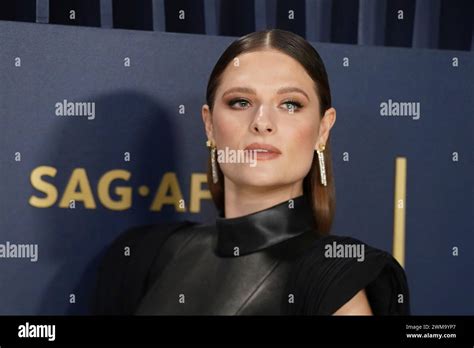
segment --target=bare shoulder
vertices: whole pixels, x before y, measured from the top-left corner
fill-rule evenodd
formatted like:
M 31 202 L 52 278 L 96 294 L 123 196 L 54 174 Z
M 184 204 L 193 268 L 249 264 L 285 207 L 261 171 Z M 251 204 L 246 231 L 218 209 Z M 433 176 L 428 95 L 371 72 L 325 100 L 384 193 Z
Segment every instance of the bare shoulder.
M 334 315 L 373 315 L 373 312 L 368 300 L 365 288 L 357 292 L 352 298 L 332 314 Z

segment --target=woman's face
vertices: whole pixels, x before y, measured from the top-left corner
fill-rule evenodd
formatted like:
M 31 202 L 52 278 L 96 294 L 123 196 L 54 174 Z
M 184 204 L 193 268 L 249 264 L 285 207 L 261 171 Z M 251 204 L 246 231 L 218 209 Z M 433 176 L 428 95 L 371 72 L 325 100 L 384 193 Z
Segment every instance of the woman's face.
M 320 118 L 320 107 L 313 81 L 300 64 L 291 57 L 277 50 L 265 50 L 242 54 L 229 64 L 221 77 L 221 82 L 216 91 L 213 111 L 211 116 L 208 105 L 204 105 L 202 112 L 208 138 L 213 140 L 221 154 L 219 165 L 226 179 L 236 186 L 245 187 L 263 188 L 293 185 L 304 179 L 310 169 L 315 149 L 321 144 L 325 144 L 331 127 L 335 120 L 335 109 L 328 110 L 329 117 Z M 247 156 L 242 158 L 248 163 L 229 163 L 234 162 L 231 156 L 225 156 L 225 150 L 229 155 L 233 149 L 237 160 L 238 150 L 244 150 L 253 143 L 253 150 L 261 147 L 264 151 L 267 144 L 272 147 L 270 151 L 246 152 Z

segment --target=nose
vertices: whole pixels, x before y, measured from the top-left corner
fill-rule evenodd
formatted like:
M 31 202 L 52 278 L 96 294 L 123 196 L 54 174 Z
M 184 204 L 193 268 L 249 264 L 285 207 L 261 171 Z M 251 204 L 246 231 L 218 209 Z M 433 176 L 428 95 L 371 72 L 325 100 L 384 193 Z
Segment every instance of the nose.
M 268 112 L 264 112 L 263 107 L 263 105 L 261 105 L 256 116 L 253 120 L 250 126 L 253 133 L 261 135 L 264 134 L 270 134 L 275 132 L 276 128 L 272 121 L 271 120 Z

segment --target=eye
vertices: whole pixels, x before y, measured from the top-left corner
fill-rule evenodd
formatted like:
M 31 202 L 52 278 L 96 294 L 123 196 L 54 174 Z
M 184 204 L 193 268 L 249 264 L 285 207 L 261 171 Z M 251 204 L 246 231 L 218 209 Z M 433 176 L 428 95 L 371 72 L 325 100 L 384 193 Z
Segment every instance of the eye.
M 239 98 L 237 99 L 232 99 L 228 104 L 229 106 L 234 107 L 234 104 L 236 104 L 240 107 L 236 107 L 239 109 L 246 108 L 246 106 L 250 104 L 247 100 Z
M 286 101 L 282 104 L 286 104 L 289 105 L 288 110 L 292 110 L 294 111 L 298 110 L 302 108 L 302 104 L 296 101 L 292 100 L 287 100 L 289 101 Z

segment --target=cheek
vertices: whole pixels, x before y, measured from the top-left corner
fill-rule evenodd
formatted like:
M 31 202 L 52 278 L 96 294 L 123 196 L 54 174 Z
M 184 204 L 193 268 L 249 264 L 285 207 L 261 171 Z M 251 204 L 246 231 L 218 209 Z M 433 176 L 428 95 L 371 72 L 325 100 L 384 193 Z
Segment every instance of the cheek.
M 238 144 L 238 140 L 240 139 L 240 135 L 242 131 L 243 125 L 236 120 L 231 118 L 226 118 L 225 115 L 220 114 L 216 114 L 214 120 L 214 125 L 213 123 L 214 130 L 214 134 L 215 140 L 219 148 L 223 148 L 227 146 L 231 148 L 235 148 Z
M 290 142 L 292 151 L 302 153 L 313 152 L 316 139 L 316 135 L 318 130 L 317 127 L 318 126 L 317 122 L 307 122 L 309 123 L 302 124 L 292 130 L 291 134 L 288 134 L 288 140 L 293 140 Z
M 300 176 L 304 176 L 307 174 L 311 167 L 314 155 L 315 145 L 317 137 L 317 128 L 318 124 L 316 120 L 312 122 L 306 122 L 292 129 L 291 133 L 288 133 L 287 142 L 287 148 L 289 155 L 289 160 L 291 164 L 289 167 L 294 175 Z

